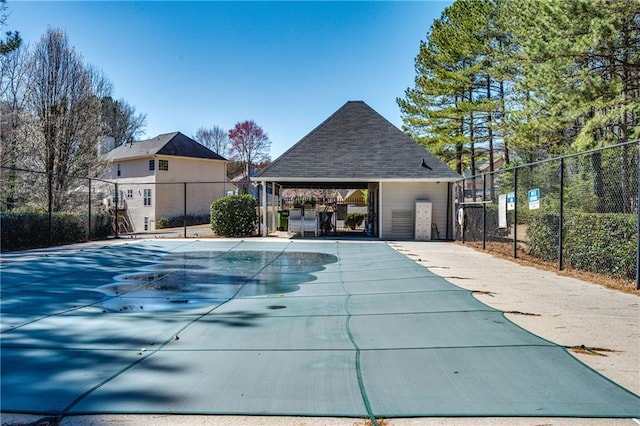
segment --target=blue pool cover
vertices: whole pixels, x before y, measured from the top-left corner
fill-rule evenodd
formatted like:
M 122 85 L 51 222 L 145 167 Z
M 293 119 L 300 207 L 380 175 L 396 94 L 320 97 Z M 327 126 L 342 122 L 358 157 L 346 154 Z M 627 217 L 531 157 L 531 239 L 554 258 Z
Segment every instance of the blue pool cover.
M 62 416 L 76 414 L 137 413 L 283 415 L 351 417 L 503 416 L 640 417 L 640 398 L 577 361 L 565 349 L 517 327 L 498 311 L 476 300 L 470 292 L 455 286 L 382 242 L 287 242 L 166 240 L 146 241 L 4 258 L 1 267 L 1 411 Z

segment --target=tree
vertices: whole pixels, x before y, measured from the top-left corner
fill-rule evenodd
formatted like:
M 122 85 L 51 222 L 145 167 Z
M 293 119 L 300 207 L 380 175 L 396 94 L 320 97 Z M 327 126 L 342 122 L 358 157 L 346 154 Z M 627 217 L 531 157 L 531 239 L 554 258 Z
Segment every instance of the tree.
M 640 3 L 632 0 L 580 0 L 541 2 L 508 0 L 513 25 L 512 30 L 517 37 L 527 61 L 525 65 L 527 84 L 536 89 L 531 91 L 527 107 L 527 118 L 524 127 L 529 129 L 528 136 L 535 140 L 535 146 L 551 149 L 553 153 L 561 154 L 571 150 L 578 151 L 637 138 L 640 134 Z M 620 166 L 613 166 L 621 170 L 620 183 L 623 202 L 621 211 L 632 212 L 632 198 L 636 191 L 636 184 L 629 176 L 634 153 L 626 147 L 620 156 Z M 603 185 L 600 172 L 594 175 L 594 187 L 598 196 Z M 599 170 L 606 167 L 598 155 L 592 156 L 594 169 Z
M 69 175 L 87 176 L 97 160 L 97 140 L 104 134 L 105 128 L 100 113 L 101 105 L 95 89 L 108 86 L 106 82 L 99 81 L 105 77 L 98 73 L 92 73 L 85 65 L 81 55 L 70 46 L 65 31 L 58 29 L 49 29 L 35 46 L 31 56 L 29 67 L 29 89 L 26 101 L 26 107 L 37 119 L 36 134 L 32 136 L 41 165 L 48 174 L 49 210 L 58 211 L 65 207 L 65 198 L 70 182 Z
M 146 114 L 136 114 L 135 108 L 122 99 L 118 100 L 114 100 L 111 96 L 105 96 L 101 98 L 101 111 L 102 119 L 106 127 L 106 134 L 113 137 L 115 141 L 115 147 L 125 144 L 134 142 L 138 137 L 142 135 L 146 126 Z
M 26 71 L 27 53 L 24 48 L 20 47 L 0 56 L 0 164 L 7 167 L 16 168 L 22 150 L 20 144 L 20 134 L 26 123 L 31 119 L 25 110 L 25 92 L 27 85 Z M 5 177 L 4 184 L 0 191 L 3 195 L 2 202 L 5 209 L 9 211 L 16 207 L 18 196 L 17 179 L 15 170 L 2 171 Z
M 19 48 L 22 43 L 22 40 L 20 36 L 18 31 L 9 31 L 5 33 L 6 37 L 6 40 L 0 40 L 0 55 L 4 55 L 9 53 Z M 0 0 L 0 30 L 5 26 L 8 15 L 7 11 L 6 0 Z
M 226 158 L 229 153 L 229 138 L 227 132 L 219 126 L 215 125 L 210 129 L 202 127 L 198 129 L 193 137 L 193 139 L 215 152 L 219 155 Z
M 15 154 L 17 134 L 25 117 L 25 93 L 27 86 L 27 51 L 21 47 L 19 48 L 0 56 L 0 155 L 1 165 L 15 165 Z
M 473 171 L 476 158 L 490 160 L 500 149 L 508 162 L 512 149 L 521 159 L 532 161 L 607 144 L 634 139 L 640 136 L 640 5 L 636 0 L 553 0 L 542 2 L 534 0 L 456 0 L 433 24 L 415 60 L 415 86 L 406 90 L 404 98 L 397 101 L 403 115 L 404 130 L 460 171 L 467 163 Z
M 57 211 L 66 208 L 73 208 L 73 190 L 85 185 L 70 176 L 97 176 L 102 170 L 103 163 L 97 153 L 98 140 L 111 133 L 121 143 L 130 142 L 142 131 L 146 117 L 138 113 L 123 100 L 114 101 L 111 94 L 113 85 L 102 71 L 84 62 L 82 56 L 70 45 L 63 30 L 49 29 L 33 47 L 19 47 L 0 56 L 0 162 L 11 169 L 2 172 L 0 192 L 0 207 L 8 210 L 17 207 Z M 19 168 L 46 172 L 46 182 L 40 180 L 40 174 L 19 174 Z
M 244 165 L 245 178 L 248 179 L 251 175 L 251 168 L 253 164 L 264 162 L 270 160 L 269 151 L 271 143 L 266 133 L 252 120 L 236 123 L 233 129 L 229 130 L 230 152 L 231 160 L 238 161 Z
M 451 6 L 445 9 L 440 18 L 434 21 L 426 41 L 421 42 L 420 50 L 415 62 L 416 73 L 415 87 L 405 90 L 405 98 L 397 100 L 403 115 L 404 128 L 415 138 L 449 163 L 460 173 L 468 166 L 475 173 L 477 162 L 488 148 L 489 156 L 493 157 L 493 118 L 497 103 L 491 99 L 496 82 L 489 73 L 491 65 L 495 62 L 493 52 L 500 46 L 495 40 L 498 36 L 495 22 L 496 4 L 488 0 L 458 0 Z

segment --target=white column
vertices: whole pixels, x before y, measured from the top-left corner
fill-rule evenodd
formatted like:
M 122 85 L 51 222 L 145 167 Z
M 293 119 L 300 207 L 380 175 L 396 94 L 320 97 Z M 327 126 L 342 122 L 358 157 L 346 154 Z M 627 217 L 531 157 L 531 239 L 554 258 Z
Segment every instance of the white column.
M 276 191 L 276 186 L 275 182 L 272 182 L 272 198 L 271 202 L 272 212 L 272 230 L 276 230 L 277 229 L 276 216 L 277 212 L 276 211 L 276 195 L 275 197 Z
M 263 236 L 266 237 L 268 236 L 267 221 L 267 198 L 266 181 L 263 181 L 262 190 L 262 201 L 263 223 Z

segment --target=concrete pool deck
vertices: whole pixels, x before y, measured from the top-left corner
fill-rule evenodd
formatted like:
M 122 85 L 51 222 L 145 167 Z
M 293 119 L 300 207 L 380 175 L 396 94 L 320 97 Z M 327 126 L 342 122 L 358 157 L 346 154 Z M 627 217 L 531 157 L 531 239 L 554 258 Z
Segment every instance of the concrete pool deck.
M 597 348 L 589 354 L 574 352 L 574 356 L 597 371 L 636 394 L 640 393 L 640 299 L 636 296 L 613 291 L 597 285 L 522 266 L 454 243 L 389 242 L 390 246 L 457 286 L 473 291 L 476 298 L 488 305 L 504 312 L 510 320 L 537 335 L 561 346 Z M 174 416 L 166 415 L 140 415 L 69 416 L 59 423 L 64 425 L 115 424 L 174 424 L 321 425 L 342 425 L 365 424 L 365 420 L 346 418 L 231 416 Z M 386 419 L 384 425 L 414 425 L 423 424 L 446 425 L 508 424 L 525 425 L 554 424 L 637 424 L 633 419 L 584 419 L 535 417 L 531 418 L 439 418 Z M 2 424 L 23 423 L 36 419 L 27 416 L 13 417 L 10 413 L 2 413 Z M 60 248 L 56 250 L 72 250 L 69 248 Z M 259 239 L 266 242 L 272 239 Z

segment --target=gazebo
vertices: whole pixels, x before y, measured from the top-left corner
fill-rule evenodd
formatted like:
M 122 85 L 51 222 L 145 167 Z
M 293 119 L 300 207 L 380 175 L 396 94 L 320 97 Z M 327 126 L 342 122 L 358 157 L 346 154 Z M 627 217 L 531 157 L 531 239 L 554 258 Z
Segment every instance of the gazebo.
M 267 187 L 271 187 L 274 194 L 277 188 L 358 189 L 368 189 L 368 214 L 371 236 L 383 239 L 453 239 L 453 205 L 452 182 L 460 180 L 461 176 L 362 101 L 349 101 L 259 173 L 251 179 L 262 186 L 261 200 L 263 211 L 267 212 Z M 265 213 L 262 225 L 263 235 L 267 235 L 269 229 Z M 274 213 L 277 206 L 271 205 Z

